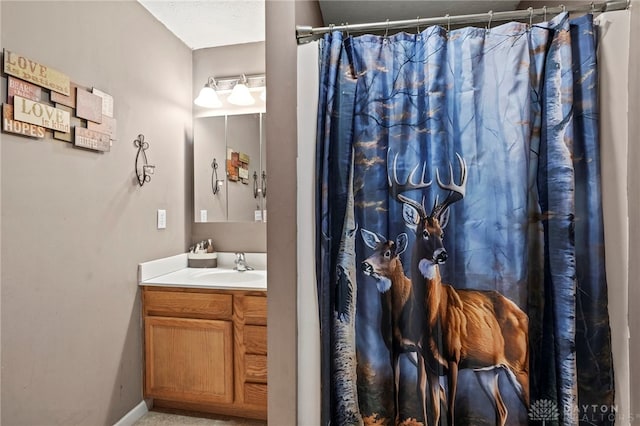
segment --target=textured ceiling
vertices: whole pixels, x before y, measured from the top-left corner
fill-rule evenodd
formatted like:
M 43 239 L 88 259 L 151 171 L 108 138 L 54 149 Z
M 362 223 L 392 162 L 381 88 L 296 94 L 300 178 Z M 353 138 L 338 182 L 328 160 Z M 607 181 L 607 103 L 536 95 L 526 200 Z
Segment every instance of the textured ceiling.
M 190 48 L 196 49 L 254 42 L 265 41 L 265 0 L 137 0 Z M 520 1 L 500 0 L 495 1 L 435 0 L 319 0 L 320 7 L 325 25 L 347 23 L 382 22 L 386 20 L 409 19 L 416 17 L 438 17 L 447 14 L 454 15 L 503 11 L 516 9 Z M 294 1 L 292 0 L 266 0 L 270 1 Z M 297 22 L 302 25 L 309 24 L 305 22 Z
M 261 41 L 265 41 L 265 0 L 138 0 L 144 7 L 190 48 L 196 49 Z

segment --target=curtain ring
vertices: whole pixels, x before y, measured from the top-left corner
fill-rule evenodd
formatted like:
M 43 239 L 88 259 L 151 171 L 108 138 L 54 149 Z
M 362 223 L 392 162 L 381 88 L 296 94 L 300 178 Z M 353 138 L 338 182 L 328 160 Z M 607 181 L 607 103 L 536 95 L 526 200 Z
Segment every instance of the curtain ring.
M 533 7 L 530 7 L 526 10 L 528 10 L 530 14 L 529 18 L 529 23 L 528 30 L 531 30 L 532 27 L 533 17 L 534 10 Z
M 420 17 L 418 16 L 417 16 L 417 21 L 416 26 L 417 32 L 419 35 L 420 31 L 419 25 L 420 21 Z
M 544 20 L 546 23 L 547 19 L 547 6 L 545 6 L 547 5 L 543 6 Z
M 562 10 L 562 13 L 566 12 L 566 6 L 564 4 L 560 4 L 559 6 Z
M 349 26 L 348 22 L 346 22 L 345 25 L 345 29 L 347 38 L 349 38 L 350 37 Z
M 386 27 L 384 36 L 384 40 L 386 41 L 388 37 L 389 25 L 389 19 L 387 19 L 386 22 Z
M 488 13 L 489 17 L 487 28 L 487 32 L 489 32 L 491 29 L 491 24 L 493 16 L 493 12 L 491 9 Z
M 450 31 L 450 23 L 451 19 L 450 14 L 447 13 L 445 16 L 447 19 L 447 36 L 449 35 Z
M 594 14 L 596 12 L 595 7 L 595 6 L 594 2 L 591 2 L 591 14 Z

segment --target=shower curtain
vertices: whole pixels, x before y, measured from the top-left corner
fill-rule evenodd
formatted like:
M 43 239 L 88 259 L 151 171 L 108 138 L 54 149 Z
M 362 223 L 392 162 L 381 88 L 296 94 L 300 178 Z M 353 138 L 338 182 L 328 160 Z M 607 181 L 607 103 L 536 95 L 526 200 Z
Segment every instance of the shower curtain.
M 548 22 L 531 26 L 514 22 L 488 29 L 468 27 L 451 31 L 432 26 L 417 34 L 346 36 L 339 32 L 328 33 L 321 43 L 316 158 L 316 271 L 321 334 L 322 424 L 429 425 L 615 424 L 614 384 L 605 275 L 599 166 L 596 41 L 592 15 L 571 19 L 563 13 Z

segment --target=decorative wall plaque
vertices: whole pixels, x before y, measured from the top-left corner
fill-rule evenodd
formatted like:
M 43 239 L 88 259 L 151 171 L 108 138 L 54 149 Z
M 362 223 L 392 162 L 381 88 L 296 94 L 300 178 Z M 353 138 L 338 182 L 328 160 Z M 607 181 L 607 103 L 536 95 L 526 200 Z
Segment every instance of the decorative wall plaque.
M 70 84 L 71 88 L 69 96 L 65 95 L 55 92 L 51 91 L 51 102 L 64 105 L 71 108 L 76 108 L 76 91 L 79 86 L 72 82 Z
M 2 131 L 14 134 L 38 138 L 53 138 L 72 143 L 76 146 L 98 151 L 110 151 L 111 142 L 116 136 L 116 121 L 113 117 L 114 100 L 111 95 L 96 88 L 88 89 L 75 83 L 71 83 L 67 75 L 17 53 L 4 49 L 3 69 L 7 76 L 7 104 L 2 105 Z M 48 100 L 55 105 L 51 106 Z
M 246 154 L 238 152 L 234 152 L 232 148 L 227 148 L 227 177 L 229 181 L 240 181 L 245 184 L 249 184 L 249 156 Z
M 76 90 L 76 117 L 83 118 L 94 122 L 101 123 L 102 121 L 102 98 L 78 87 Z
M 73 141 L 74 131 L 66 132 L 54 131 L 53 134 L 54 139 L 72 143 Z M 71 115 L 71 126 L 79 126 L 81 120 L 72 116 L 73 109 L 69 107 L 62 105 L 56 104 L 56 108 L 66 111 Z
M 66 95 L 70 95 L 70 80 L 67 75 L 49 67 L 45 66 L 14 52 L 4 49 L 4 72 L 27 81 L 49 89 Z
M 3 104 L 2 108 L 3 112 L 2 130 L 8 133 L 12 133 L 30 137 L 41 138 L 45 138 L 45 128 L 43 127 L 28 123 L 17 121 L 13 119 L 14 112 L 13 105 Z
M 20 121 L 37 125 L 59 131 L 66 132 L 70 132 L 70 116 L 69 112 L 41 103 L 37 102 L 14 95 L 14 119 Z
M 75 127 L 75 136 L 74 145 L 80 147 L 100 151 L 110 151 L 110 140 L 108 134 L 98 132 L 79 127 Z
M 102 123 L 97 123 L 90 121 L 87 122 L 87 128 L 90 130 L 94 130 L 100 132 L 109 134 L 111 139 L 114 140 L 116 139 L 116 119 L 111 117 L 104 115 L 102 117 Z
M 9 76 L 8 77 L 8 82 L 7 101 L 9 104 L 13 104 L 13 99 L 15 95 L 16 95 L 35 101 L 40 101 L 42 89 L 37 86 L 22 80 Z
M 113 112 L 114 100 L 112 96 L 94 87 L 92 91 L 93 94 L 98 96 L 102 98 L 102 114 L 109 117 L 113 117 Z

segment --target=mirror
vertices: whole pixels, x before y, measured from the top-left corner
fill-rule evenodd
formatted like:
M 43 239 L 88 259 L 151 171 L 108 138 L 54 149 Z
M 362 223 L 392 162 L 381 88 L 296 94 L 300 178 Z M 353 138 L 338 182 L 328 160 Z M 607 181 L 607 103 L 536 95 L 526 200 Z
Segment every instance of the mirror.
M 194 202 L 195 222 L 266 222 L 266 201 L 267 187 L 265 142 L 265 113 L 260 113 L 202 117 L 194 118 Z

